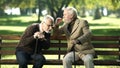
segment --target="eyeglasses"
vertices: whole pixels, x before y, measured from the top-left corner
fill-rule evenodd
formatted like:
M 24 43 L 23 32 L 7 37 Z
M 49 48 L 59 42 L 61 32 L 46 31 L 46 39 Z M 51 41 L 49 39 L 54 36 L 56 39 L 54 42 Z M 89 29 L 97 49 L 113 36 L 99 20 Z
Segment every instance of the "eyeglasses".
M 44 22 L 48 27 L 53 27 L 52 23 L 51 25 Z

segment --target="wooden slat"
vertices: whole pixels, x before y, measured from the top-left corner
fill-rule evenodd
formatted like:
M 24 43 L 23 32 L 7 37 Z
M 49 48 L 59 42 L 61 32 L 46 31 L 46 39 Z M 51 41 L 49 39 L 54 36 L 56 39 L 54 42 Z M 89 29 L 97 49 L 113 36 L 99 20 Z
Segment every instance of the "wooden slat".
M 67 53 L 66 50 L 59 51 L 57 50 L 46 50 L 44 51 L 43 52 L 43 53 L 49 55 L 53 55 L 58 54 L 56 55 L 61 54 L 66 54 Z M 96 51 L 97 55 L 119 55 L 120 57 L 120 52 L 118 51 Z M 14 55 L 15 54 L 15 50 L 2 50 L 1 49 L 0 54 L 5 55 Z
M 101 40 L 106 41 L 116 41 L 120 40 L 120 36 L 94 36 L 93 35 L 92 40 L 96 40 L 96 41 L 100 40 L 103 41 Z M 19 35 L 0 35 L 0 37 L 4 40 L 19 40 L 21 36 Z M 66 40 L 65 36 L 61 36 L 57 37 L 51 36 L 51 40 L 55 39 L 58 40 Z
M 120 60 L 116 61 L 118 60 L 95 60 L 93 61 L 95 65 L 106 65 L 104 66 L 108 65 L 115 66 L 119 66 L 120 64 Z M 44 65 L 62 65 L 62 60 L 56 60 L 50 59 L 49 61 L 48 59 Z M 10 65 L 14 64 L 18 64 L 19 63 L 15 60 L 0 60 L 0 64 L 6 64 Z M 79 60 L 81 61 L 77 61 L 76 64 L 77 65 L 83 65 L 83 61 Z M 29 64 L 31 64 L 35 61 L 30 61 Z M 74 64 L 74 63 L 73 62 L 73 64 Z
M 12 47 L 16 47 L 18 43 L 12 42 L 14 43 L 2 43 L 0 46 L 0 47 L 7 48 Z
M 120 45 L 116 43 L 93 43 L 93 46 L 96 48 L 119 48 Z M 16 42 L 12 42 L 14 43 L 2 43 L 0 46 L 1 47 L 5 47 L 3 48 L 7 47 L 6 48 L 12 47 L 16 47 L 18 43 Z M 66 48 L 67 47 L 67 43 L 59 43 L 61 44 L 55 43 L 51 43 L 50 46 L 53 47 L 57 47 L 64 48 L 62 47 Z
M 15 55 L 15 50 L 1 50 L 0 53 L 2 55 Z
M 94 64 L 97 65 L 105 65 L 106 66 L 107 65 L 112 66 L 116 65 L 114 66 L 120 66 L 120 60 L 94 60 Z
M 12 47 L 16 47 L 18 43 L 14 42 L 10 43 L 5 43 L 7 42 L 3 43 L 0 45 L 0 47 L 7 47 L 5 48 Z M 53 47 L 67 47 L 67 43 L 59 43 L 61 44 L 55 43 L 51 43 L 50 46 Z
M 118 51 L 96 51 L 96 54 L 99 55 L 116 55 L 120 56 L 120 52 Z
M 93 43 L 93 46 L 96 48 L 119 48 L 120 45 L 116 43 L 112 44 L 114 43 Z
M 2 39 L 3 40 L 19 40 L 21 36 L 19 35 L 0 35 L 0 36 Z
M 120 40 L 120 36 L 94 36 L 93 35 L 92 40 L 99 41 L 116 41 Z
M 19 40 L 21 36 L 19 35 L 0 35 L 1 39 L 4 40 Z M 51 36 L 51 40 L 55 40 L 53 39 L 60 40 L 66 40 L 65 36 L 61 36 L 57 38 L 53 36 Z
M 94 40 L 97 41 L 116 41 L 120 40 L 120 36 L 94 36 L 91 38 L 94 42 Z M 60 36 L 56 38 L 53 36 L 51 36 L 51 39 L 64 40 L 66 40 L 65 36 Z
M 65 54 L 67 52 L 65 51 L 60 51 L 60 52 L 57 50 L 46 50 L 48 51 L 43 51 L 44 54 L 51 55 L 58 55 L 60 53 L 61 54 Z M 14 55 L 15 54 L 15 50 L 2 50 L 1 49 L 0 54 L 5 55 Z

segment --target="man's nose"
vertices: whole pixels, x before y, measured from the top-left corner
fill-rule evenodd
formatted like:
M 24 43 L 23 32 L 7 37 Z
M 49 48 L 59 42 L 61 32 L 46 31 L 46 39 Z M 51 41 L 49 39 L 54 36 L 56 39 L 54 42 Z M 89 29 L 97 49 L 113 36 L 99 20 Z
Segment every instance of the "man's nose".
M 50 26 L 49 30 L 53 29 L 52 28 L 52 26 Z

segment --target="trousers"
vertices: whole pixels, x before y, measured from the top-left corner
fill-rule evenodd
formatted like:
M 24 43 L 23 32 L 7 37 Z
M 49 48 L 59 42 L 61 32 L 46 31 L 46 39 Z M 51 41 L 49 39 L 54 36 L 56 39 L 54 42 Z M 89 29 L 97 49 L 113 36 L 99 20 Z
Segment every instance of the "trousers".
M 32 54 L 27 53 L 23 51 L 16 51 L 16 58 L 19 64 L 19 68 L 29 68 L 27 66 L 29 61 L 32 60 L 36 61 L 33 63 L 33 68 L 42 68 L 42 67 L 45 62 L 46 61 L 44 56 L 42 54 L 38 54 L 34 55 L 34 58 Z
M 78 52 L 75 52 L 75 61 L 79 60 L 80 59 L 84 62 L 85 68 L 94 68 L 93 57 L 93 55 L 91 54 L 87 54 L 81 57 L 80 56 Z M 72 64 L 74 61 L 74 52 L 72 51 L 68 53 L 67 53 L 63 59 L 63 67 L 66 68 L 72 68 Z

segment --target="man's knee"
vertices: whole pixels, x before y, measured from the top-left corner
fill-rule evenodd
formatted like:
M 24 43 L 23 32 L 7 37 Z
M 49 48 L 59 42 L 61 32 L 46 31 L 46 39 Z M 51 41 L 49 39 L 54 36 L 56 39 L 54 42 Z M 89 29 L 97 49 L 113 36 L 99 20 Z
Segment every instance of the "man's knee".
M 86 63 L 92 62 L 93 61 L 93 57 L 90 55 L 85 55 L 87 56 L 83 57 L 83 61 Z
M 45 57 L 41 55 L 38 55 L 33 58 L 35 61 L 44 62 L 46 61 Z
M 64 57 L 63 59 L 63 63 L 71 63 L 73 61 L 68 57 Z
M 18 62 L 20 66 L 26 66 L 28 62 L 24 60 L 19 60 Z

